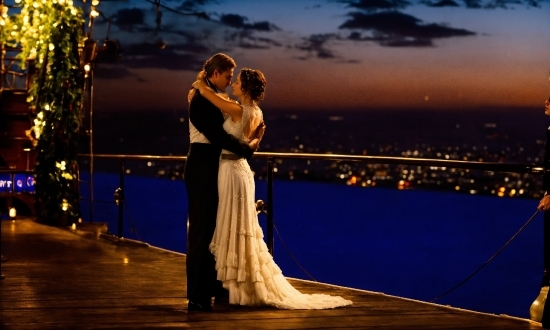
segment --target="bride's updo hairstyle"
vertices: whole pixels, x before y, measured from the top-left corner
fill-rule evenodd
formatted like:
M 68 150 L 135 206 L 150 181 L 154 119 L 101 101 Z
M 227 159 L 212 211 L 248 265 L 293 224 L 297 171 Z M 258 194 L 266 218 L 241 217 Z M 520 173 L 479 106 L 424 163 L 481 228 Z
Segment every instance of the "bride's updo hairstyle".
M 263 100 L 266 88 L 266 80 L 264 75 L 261 71 L 245 68 L 243 68 L 240 73 L 241 87 L 243 94 L 249 95 L 253 101 L 258 102 Z

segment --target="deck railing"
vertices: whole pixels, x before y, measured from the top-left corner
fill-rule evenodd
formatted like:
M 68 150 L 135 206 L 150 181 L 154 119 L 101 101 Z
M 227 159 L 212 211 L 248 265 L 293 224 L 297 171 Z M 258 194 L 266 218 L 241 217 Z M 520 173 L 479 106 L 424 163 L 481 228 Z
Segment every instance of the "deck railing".
M 298 159 L 332 161 L 341 161 L 386 164 L 429 166 L 498 172 L 526 174 L 544 174 L 545 170 L 544 166 L 535 164 L 519 164 L 452 160 L 417 158 L 376 156 L 370 156 L 335 154 L 291 153 L 255 152 L 254 158 L 267 158 L 267 202 L 257 204 L 259 211 L 263 211 L 267 216 L 266 241 L 270 253 L 273 253 L 274 233 L 273 210 L 273 187 L 275 159 Z M 186 162 L 187 156 L 164 156 L 142 155 L 104 154 L 81 154 L 80 157 L 88 159 L 92 165 L 95 159 L 107 159 L 120 160 L 120 176 L 119 187 L 115 193 L 115 201 L 118 206 L 118 237 L 122 239 L 123 223 L 123 213 L 125 165 L 125 161 L 130 160 L 153 161 L 169 161 Z M 90 184 L 90 221 L 93 221 L 93 184 Z

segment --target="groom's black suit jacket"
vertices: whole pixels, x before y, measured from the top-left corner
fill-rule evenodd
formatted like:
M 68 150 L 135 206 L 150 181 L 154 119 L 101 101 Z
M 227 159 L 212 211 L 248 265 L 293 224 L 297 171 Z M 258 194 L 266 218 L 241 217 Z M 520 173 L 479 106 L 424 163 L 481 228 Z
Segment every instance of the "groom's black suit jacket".
M 209 245 L 212 239 L 216 224 L 218 200 L 218 173 L 221 150 L 225 149 L 249 159 L 252 155 L 253 151 L 246 142 L 239 140 L 226 132 L 223 128 L 224 118 L 221 111 L 205 98 L 196 90 L 194 95 L 189 105 L 189 121 L 212 143 L 191 143 L 184 171 L 185 182 L 188 198 L 188 231 L 186 267 L 187 271 L 187 296 L 190 301 L 206 306 L 210 306 L 210 300 L 221 287 L 221 283 L 216 281 L 215 259 L 209 250 Z

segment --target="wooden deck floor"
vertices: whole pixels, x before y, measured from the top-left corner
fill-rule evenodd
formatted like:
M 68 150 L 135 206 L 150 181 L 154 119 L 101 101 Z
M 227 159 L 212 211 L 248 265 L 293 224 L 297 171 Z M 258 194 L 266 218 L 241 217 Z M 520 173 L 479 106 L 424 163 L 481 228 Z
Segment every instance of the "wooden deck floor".
M 300 290 L 307 293 L 328 293 L 342 296 L 355 302 L 353 306 L 331 310 L 309 311 L 300 310 L 290 311 L 266 307 L 260 308 L 242 307 L 215 303 L 213 313 L 191 312 L 186 311 L 185 255 L 127 242 L 120 242 L 91 234 L 87 231 L 46 226 L 27 219 L 19 219 L 14 222 L 7 220 L 2 221 L 2 255 L 7 259 L 0 268 L 5 279 L 0 282 L 0 329 L 143 329 L 166 328 L 265 329 L 373 328 L 380 329 L 541 329 L 540 324 L 526 320 L 467 311 L 370 292 L 298 280 L 291 281 Z

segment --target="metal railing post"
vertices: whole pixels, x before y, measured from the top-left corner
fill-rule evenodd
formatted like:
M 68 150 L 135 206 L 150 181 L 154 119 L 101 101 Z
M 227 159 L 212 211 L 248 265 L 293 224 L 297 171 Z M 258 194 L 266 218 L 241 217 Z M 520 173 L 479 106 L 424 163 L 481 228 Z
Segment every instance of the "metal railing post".
M 266 245 L 267 243 L 269 253 L 273 256 L 274 254 L 274 236 L 273 229 L 274 231 L 273 212 L 273 181 L 274 157 L 268 157 L 267 166 L 267 178 L 268 182 L 267 187 L 267 226 Z
M 544 211 L 543 232 L 543 267 L 544 265 L 543 283 L 542 281 L 543 286 L 550 286 L 550 223 L 547 222 L 550 221 L 550 211 Z
M 115 199 L 119 201 L 117 202 L 118 208 L 118 237 L 119 239 L 123 237 L 122 233 L 123 231 L 123 218 L 124 196 L 124 173 L 125 169 L 124 164 L 124 160 L 121 160 L 120 171 L 120 180 L 119 187 L 117 191 L 119 195 Z

